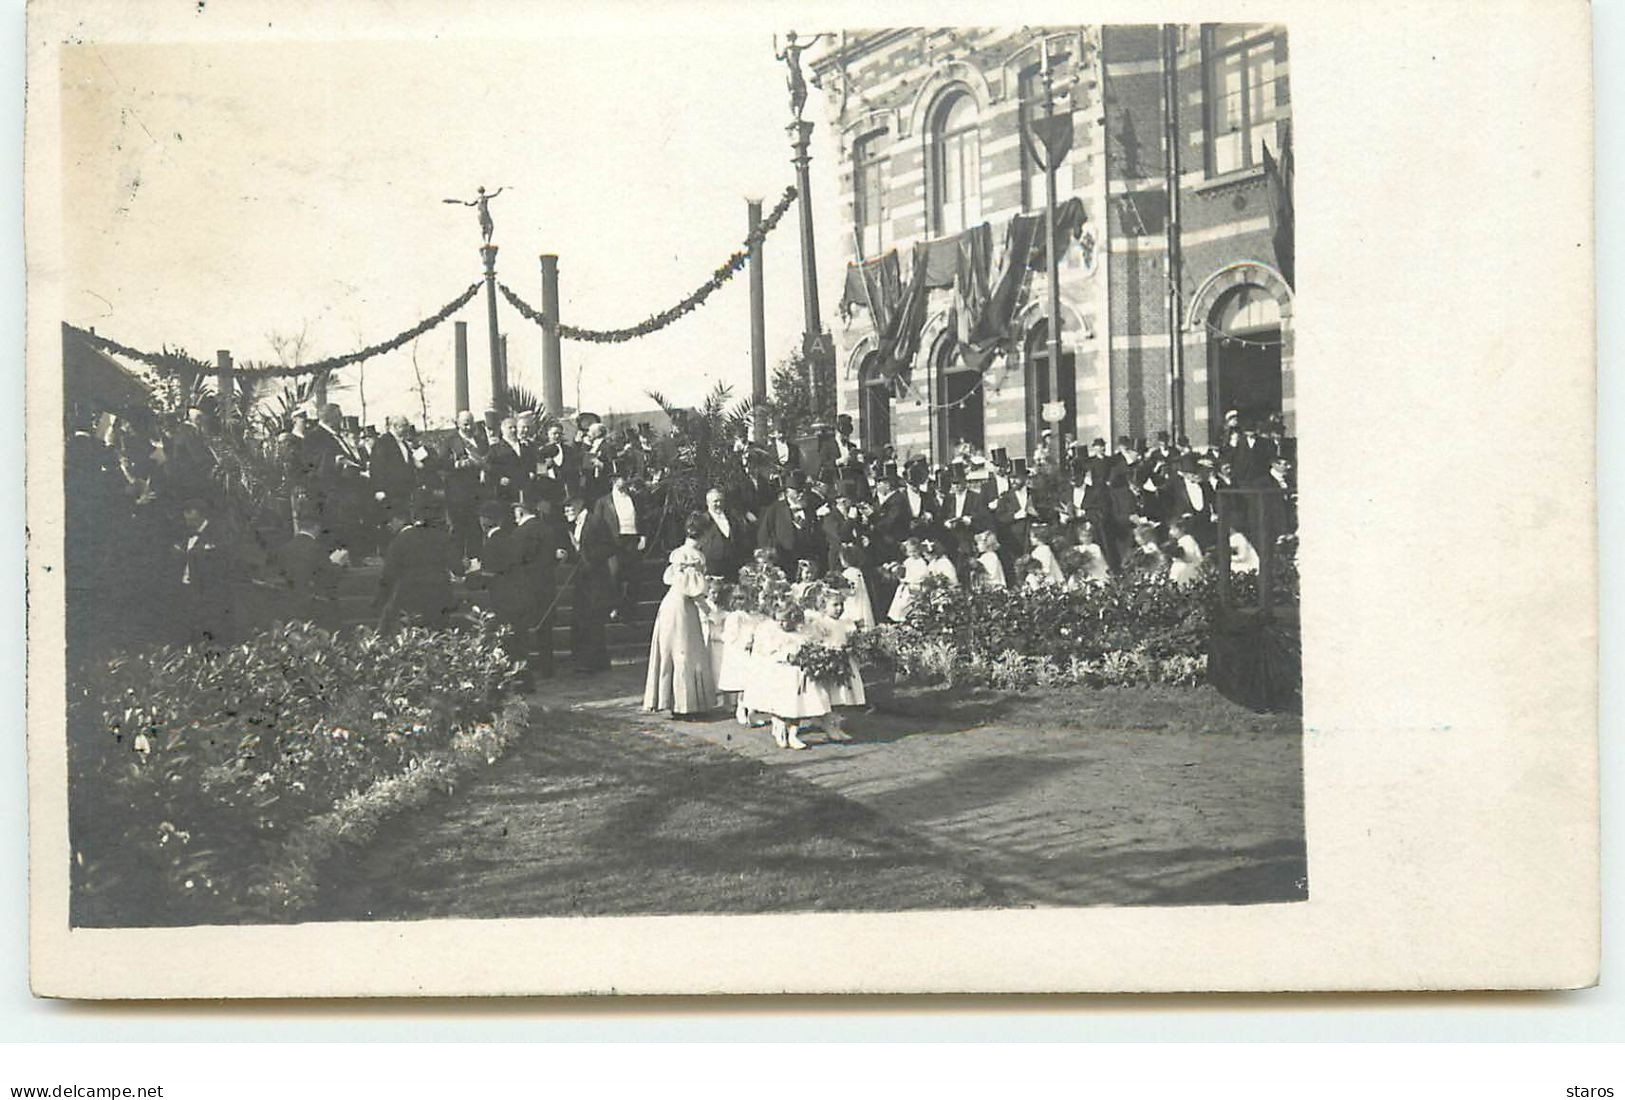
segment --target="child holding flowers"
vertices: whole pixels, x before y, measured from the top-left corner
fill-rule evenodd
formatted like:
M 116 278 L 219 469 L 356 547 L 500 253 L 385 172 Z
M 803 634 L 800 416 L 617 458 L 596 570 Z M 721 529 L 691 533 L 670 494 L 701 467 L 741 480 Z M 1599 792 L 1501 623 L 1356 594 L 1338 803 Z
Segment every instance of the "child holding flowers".
M 774 608 L 772 618 L 762 624 L 756 633 L 753 645 L 754 658 L 751 678 L 743 694 L 743 703 L 748 709 L 770 714 L 774 741 L 779 747 L 800 750 L 808 747 L 799 737 L 800 725 L 808 720 L 826 716 L 830 709 L 829 694 L 824 687 L 792 663 L 793 656 L 809 638 L 803 631 L 804 619 L 801 607 L 786 593 Z

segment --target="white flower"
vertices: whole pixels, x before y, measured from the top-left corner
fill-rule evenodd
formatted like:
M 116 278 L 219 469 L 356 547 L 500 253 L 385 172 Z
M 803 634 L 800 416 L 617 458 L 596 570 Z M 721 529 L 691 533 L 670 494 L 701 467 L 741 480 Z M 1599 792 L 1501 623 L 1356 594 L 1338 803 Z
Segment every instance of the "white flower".
M 388 719 L 388 714 L 382 711 L 375 711 L 371 716 L 372 720 L 377 721 L 383 721 Z
M 137 734 L 133 742 L 133 750 L 139 753 L 146 754 L 151 751 L 151 742 L 144 733 L 142 734 Z

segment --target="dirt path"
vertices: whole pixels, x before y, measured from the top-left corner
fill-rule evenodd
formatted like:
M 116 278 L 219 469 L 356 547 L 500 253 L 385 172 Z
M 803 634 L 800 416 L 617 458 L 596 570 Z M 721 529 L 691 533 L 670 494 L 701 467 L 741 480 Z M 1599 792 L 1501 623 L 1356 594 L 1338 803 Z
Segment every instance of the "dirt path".
M 619 668 L 601 677 L 552 682 L 537 733 L 478 782 L 415 815 L 331 877 L 345 885 L 330 897 L 321 919 L 944 908 L 987 906 L 1224 904 L 1292 901 L 1306 897 L 1300 741 L 1296 719 L 1252 715 L 1208 691 L 1139 689 L 1016 697 L 984 693 L 942 698 L 923 693 L 901 699 L 896 712 L 848 717 L 849 743 L 832 743 L 810 733 L 806 752 L 778 750 L 764 731 L 743 729 L 731 720 L 675 722 L 639 712 L 642 668 Z

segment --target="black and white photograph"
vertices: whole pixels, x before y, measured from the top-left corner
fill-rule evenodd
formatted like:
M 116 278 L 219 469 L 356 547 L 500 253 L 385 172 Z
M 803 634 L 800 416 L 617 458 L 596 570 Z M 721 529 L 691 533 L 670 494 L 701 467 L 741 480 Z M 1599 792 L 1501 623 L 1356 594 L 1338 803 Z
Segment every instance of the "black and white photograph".
M 198 28 L 54 42 L 55 187 L 31 212 L 31 255 L 49 230 L 51 315 L 31 315 L 31 384 L 59 390 L 60 406 L 30 403 L 31 463 L 57 453 L 52 524 L 34 528 L 29 559 L 60 585 L 64 843 L 52 850 L 70 934 L 133 930 L 457 926 L 583 918 L 718 918 L 713 934 L 779 928 L 734 918 L 1121 913 L 1101 920 L 1291 920 L 1320 901 L 1320 868 L 1353 850 L 1317 844 L 1306 777 L 1306 660 L 1331 668 L 1371 628 L 1325 613 L 1306 647 L 1303 602 L 1372 598 L 1339 555 L 1376 548 L 1336 513 L 1368 502 L 1346 461 L 1348 435 L 1363 430 L 1370 464 L 1411 453 L 1385 426 L 1304 413 L 1348 366 L 1317 350 L 1315 320 L 1363 294 L 1369 324 L 1383 327 L 1384 291 L 1305 277 L 1333 266 L 1309 228 L 1337 205 L 1298 202 L 1299 150 L 1312 177 L 1319 117 L 1294 114 L 1294 21 L 1003 22 L 868 26 L 805 9 L 784 20 L 513 19 L 528 32 L 460 39 L 452 13 L 388 29 L 366 3 L 239 34 L 209 34 Z M 1468 718 L 1419 708 L 1406 726 L 1449 733 Z M 1410 496 L 1387 498 L 1418 527 L 1444 522 Z M 1374 679 L 1365 689 L 1385 716 L 1405 690 Z M 899 988 L 957 988 L 945 973 Z M 1332 711 L 1308 736 L 1337 737 Z
M 455 103 L 430 103 L 399 50 L 84 47 L 64 51 L 63 111 L 74 315 L 62 319 L 73 923 L 93 927 L 281 921 L 1287 902 L 1306 898 L 1296 617 L 1292 138 L 1288 28 L 1270 23 L 803 30 L 715 41 L 730 61 L 707 73 L 650 60 L 650 119 L 607 96 L 567 121 L 548 111 L 561 69 L 525 50 L 448 59 L 484 71 Z M 438 113 L 459 133 L 426 160 L 410 136 Z M 695 53 L 702 45 L 631 41 L 627 52 Z M 405 236 L 413 247 L 381 266 L 368 249 Z

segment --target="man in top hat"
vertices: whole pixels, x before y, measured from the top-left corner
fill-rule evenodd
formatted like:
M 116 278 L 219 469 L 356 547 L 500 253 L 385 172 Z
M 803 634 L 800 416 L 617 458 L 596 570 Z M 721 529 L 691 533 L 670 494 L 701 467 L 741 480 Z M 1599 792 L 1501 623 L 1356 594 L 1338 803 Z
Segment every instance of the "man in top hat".
M 970 487 L 966 465 L 956 462 L 942 475 L 945 483 L 941 501 L 942 523 L 945 539 L 950 545 L 952 553 L 960 557 L 969 555 L 975 535 L 991 526 L 992 517 L 984 497 Z
M 826 564 L 830 573 L 839 574 L 843 568 L 841 554 L 843 549 L 849 548 L 857 551 L 858 567 L 863 568 L 869 565 L 867 550 L 868 537 L 865 523 L 859 511 L 854 489 L 849 481 L 836 484 L 830 505 L 820 518 L 820 526 L 826 553 Z
M 1010 487 L 1010 476 L 1011 465 L 1007 450 L 1003 447 L 995 447 L 988 454 L 988 473 L 981 487 L 987 505 L 990 510 L 997 501 Z
M 705 528 L 698 540 L 698 548 L 705 555 L 708 575 L 733 578 L 740 567 L 746 563 L 755 544 L 754 533 L 738 510 L 727 508 L 723 489 L 713 487 L 707 491 L 705 499 Z
M 906 467 L 902 495 L 908 505 L 911 533 L 922 537 L 936 534 L 940 506 L 930 487 L 931 470 L 929 461 L 921 456 L 912 457 Z
M 901 559 L 901 543 L 909 537 L 912 526 L 912 513 L 894 462 L 883 465 L 881 476 L 877 482 L 874 515 L 870 525 L 873 550 L 878 564 L 887 564 Z
M 344 437 L 342 412 L 337 404 L 322 406 L 317 423 L 309 428 L 300 450 L 308 502 L 321 525 L 327 545 L 362 553 L 363 498 L 370 499 L 370 488 L 361 478 L 367 462 Z
M 1179 461 L 1179 475 L 1171 480 L 1164 491 L 1165 513 L 1170 519 L 1177 518 L 1186 520 L 1189 532 L 1205 550 L 1212 548 L 1214 539 L 1214 493 L 1203 475 L 1201 467 L 1196 455 L 1186 455 Z
M 544 440 L 537 453 L 537 482 L 544 478 L 553 484 L 541 491 L 541 496 L 550 500 L 557 500 L 561 514 L 563 499 L 580 491 L 581 456 L 579 447 L 566 439 L 566 431 L 563 424 L 556 422 L 547 426 Z
M 993 509 L 994 525 L 1008 577 L 1016 576 L 1013 563 L 1028 552 L 1030 544 L 1029 533 L 1033 524 L 1043 522 L 1050 517 L 1047 510 L 1030 487 L 1026 460 L 1019 458 L 1014 460 L 1009 477 L 1009 489 L 998 498 Z
M 1262 437 L 1258 420 L 1251 418 L 1241 421 L 1239 436 L 1228 454 L 1236 484 L 1242 487 L 1266 487 L 1270 479 L 1270 466 L 1276 455 L 1275 449 L 1268 440 Z
M 758 547 L 772 552 L 777 564 L 792 581 L 797 576 L 797 562 L 804 560 L 811 562 L 816 574 L 821 574 L 827 557 L 817 523 L 815 513 L 806 496 L 806 480 L 799 470 L 792 470 L 786 479 L 783 493 L 765 509 L 758 523 Z
M 852 438 L 854 427 L 851 415 L 841 414 L 837 417 L 834 444 L 835 456 L 834 460 L 842 477 L 851 480 L 864 471 L 865 461 L 862 449 Z
M 593 515 L 614 538 L 615 550 L 608 563 L 614 596 L 608 616 L 612 622 L 630 614 L 635 602 L 635 565 L 647 545 L 653 521 L 643 497 L 634 493 L 627 471 L 617 462 L 604 463 L 604 474 L 609 482 L 608 490 L 592 506 Z

